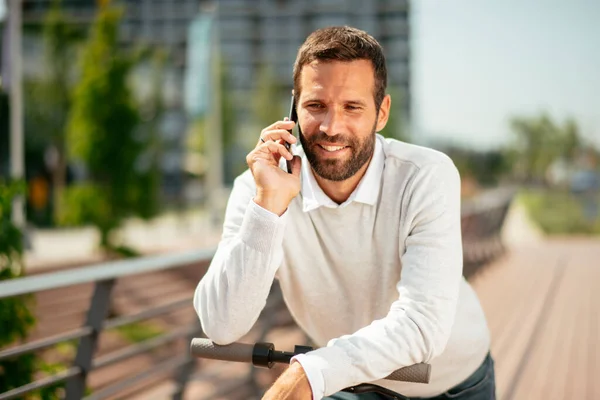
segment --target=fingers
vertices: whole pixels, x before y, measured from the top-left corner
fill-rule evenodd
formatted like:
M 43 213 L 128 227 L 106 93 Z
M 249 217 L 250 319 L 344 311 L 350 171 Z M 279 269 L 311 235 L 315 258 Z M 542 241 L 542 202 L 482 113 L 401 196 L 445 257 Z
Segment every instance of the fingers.
M 264 130 L 275 130 L 279 129 L 290 130 L 294 127 L 295 123 L 294 122 L 289 120 L 289 118 L 285 117 L 283 121 L 278 121 L 265 128 Z
M 261 135 L 261 139 L 258 143 L 259 145 L 266 142 L 271 141 L 277 141 L 281 140 L 287 143 L 292 144 L 296 143 L 296 138 L 290 133 L 286 130 L 281 129 L 279 130 L 262 131 Z
M 283 140 L 286 142 L 291 144 L 296 143 L 296 138 L 290 133 L 286 130 L 281 129 L 277 130 L 263 131 L 261 137 L 264 142 L 271 141 Z
M 268 127 L 262 130 L 261 135 L 259 141 L 257 145 L 270 141 L 275 141 L 282 140 L 287 143 L 291 144 L 296 143 L 296 139 L 289 131 L 294 128 L 295 123 L 292 121 L 288 121 L 286 117 L 286 120 L 276 122 Z
M 269 142 L 264 143 L 259 147 L 262 149 L 267 149 L 272 155 L 278 154 L 285 158 L 287 160 L 292 160 L 293 156 L 291 152 L 282 144 L 278 142 L 271 141 L 267 141 Z
M 271 164 L 276 165 L 279 163 L 280 157 L 283 157 L 287 160 L 292 160 L 293 156 L 289 150 L 285 146 L 278 142 L 270 141 L 261 144 L 251 152 L 247 156 L 246 160 L 249 166 L 252 166 L 256 161 L 260 160 L 264 160 Z

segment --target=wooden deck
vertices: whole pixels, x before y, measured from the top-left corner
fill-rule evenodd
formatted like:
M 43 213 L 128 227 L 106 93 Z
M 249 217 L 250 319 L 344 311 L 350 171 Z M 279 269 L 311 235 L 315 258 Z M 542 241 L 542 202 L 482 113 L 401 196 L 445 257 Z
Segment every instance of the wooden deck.
M 497 395 L 499 400 L 534 399 L 600 399 L 600 238 L 566 238 L 545 240 L 513 247 L 502 259 L 490 265 L 471 281 L 486 312 L 492 336 L 492 354 L 496 362 Z
M 532 239 L 519 237 L 511 242 L 507 253 L 499 260 L 487 266 L 470 280 L 485 310 L 492 337 L 492 354 L 495 359 L 498 400 L 577 399 L 593 400 L 600 399 L 600 238 Z M 239 400 L 258 399 L 247 382 L 247 373 L 252 367 L 239 364 L 214 361 L 202 363 L 198 371 L 192 378 L 186 390 L 185 399 L 220 400 Z M 291 327 L 271 332 L 268 338 L 280 348 L 291 350 L 294 343 L 301 343 L 303 338 L 297 328 Z M 164 384 L 131 398 L 137 400 L 168 398 L 172 384 Z M 255 369 L 259 386 L 266 387 L 277 372 Z M 256 341 L 256 334 L 247 336 L 247 342 Z

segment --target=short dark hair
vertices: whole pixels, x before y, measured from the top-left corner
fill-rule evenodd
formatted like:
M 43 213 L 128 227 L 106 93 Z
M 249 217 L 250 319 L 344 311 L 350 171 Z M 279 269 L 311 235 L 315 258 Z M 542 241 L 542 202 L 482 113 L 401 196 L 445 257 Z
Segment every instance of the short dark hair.
M 387 68 L 382 47 L 374 37 L 359 29 L 346 26 L 333 26 L 319 29 L 310 34 L 299 49 L 293 70 L 293 77 L 294 91 L 297 99 L 300 94 L 300 76 L 303 66 L 316 60 L 327 61 L 339 61 L 370 60 L 373 66 L 375 82 L 374 97 L 376 108 L 378 111 L 384 97 L 387 84 Z

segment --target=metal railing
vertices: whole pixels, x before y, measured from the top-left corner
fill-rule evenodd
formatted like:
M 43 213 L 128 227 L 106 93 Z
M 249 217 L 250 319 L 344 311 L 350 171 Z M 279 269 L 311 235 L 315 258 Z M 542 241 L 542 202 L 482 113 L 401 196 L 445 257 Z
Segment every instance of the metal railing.
M 80 328 L 6 349 L 0 350 L 0 360 L 13 358 L 75 339 L 79 340 L 74 365 L 64 371 L 0 394 L 0 400 L 19 398 L 40 389 L 62 382 L 66 383 L 66 399 L 100 399 L 108 397 L 145 379 L 169 371 L 178 370 L 176 380 L 179 384 L 173 395 L 173 399 L 180 399 L 195 361 L 185 352 L 151 367 L 143 374 L 128 378 L 101 389 L 85 397 L 87 376 L 94 369 L 104 367 L 148 351 L 182 337 L 188 341 L 202 333 L 198 323 L 169 332 L 94 359 L 100 333 L 104 330 L 115 328 L 161 315 L 174 310 L 190 307 L 192 303 L 191 297 L 174 301 L 167 304 L 130 315 L 107 319 L 112 290 L 117 279 L 129 276 L 177 268 L 192 264 L 209 262 L 216 250 L 211 249 L 107 263 L 86 267 L 0 282 L 0 299 L 85 283 L 95 283 L 94 289 L 84 325 Z
M 0 350 L 0 360 L 13 358 L 29 353 L 49 348 L 63 342 L 78 340 L 78 345 L 72 366 L 54 375 L 43 378 L 4 393 L 0 393 L 0 400 L 15 399 L 43 388 L 62 382 L 66 385 L 65 395 L 67 399 L 101 399 L 110 397 L 152 378 L 171 373 L 176 384 L 172 395 L 172 399 L 181 399 L 196 362 L 185 349 L 154 365 L 139 374 L 121 379 L 86 395 L 89 374 L 97 369 L 122 362 L 132 357 L 150 352 L 159 347 L 183 338 L 188 344 L 192 337 L 203 336 L 196 317 L 195 322 L 133 345 L 95 357 L 100 334 L 104 331 L 152 318 L 177 310 L 192 308 L 192 295 L 132 314 L 108 318 L 115 283 L 122 278 L 185 267 L 196 264 L 208 264 L 216 250 L 210 249 L 106 263 L 0 282 L 0 299 L 86 283 L 95 283 L 84 325 L 69 331 Z M 504 250 L 500 237 L 500 231 L 513 197 L 513 191 L 504 191 L 463 203 L 462 220 L 463 247 L 465 259 L 465 276 L 469 277 Z M 267 304 L 269 317 L 259 330 L 263 339 L 273 326 L 290 324 L 289 318 L 278 318 L 278 313 L 272 311 L 286 308 L 278 288 L 274 286 Z M 250 384 L 257 393 L 260 389 L 253 379 L 255 370 L 251 369 L 245 384 Z
M 467 278 L 471 278 L 485 266 L 506 251 L 500 234 L 514 196 L 514 189 L 506 188 L 488 192 L 474 199 L 463 202 L 461 217 L 462 238 L 463 246 L 463 275 Z

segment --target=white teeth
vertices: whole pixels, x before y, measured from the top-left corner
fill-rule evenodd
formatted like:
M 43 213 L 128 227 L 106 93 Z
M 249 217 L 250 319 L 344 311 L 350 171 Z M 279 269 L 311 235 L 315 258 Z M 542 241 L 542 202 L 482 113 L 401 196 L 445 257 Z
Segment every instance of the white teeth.
M 326 150 L 331 152 L 340 150 L 344 148 L 346 146 L 326 146 L 322 145 L 320 146 Z

